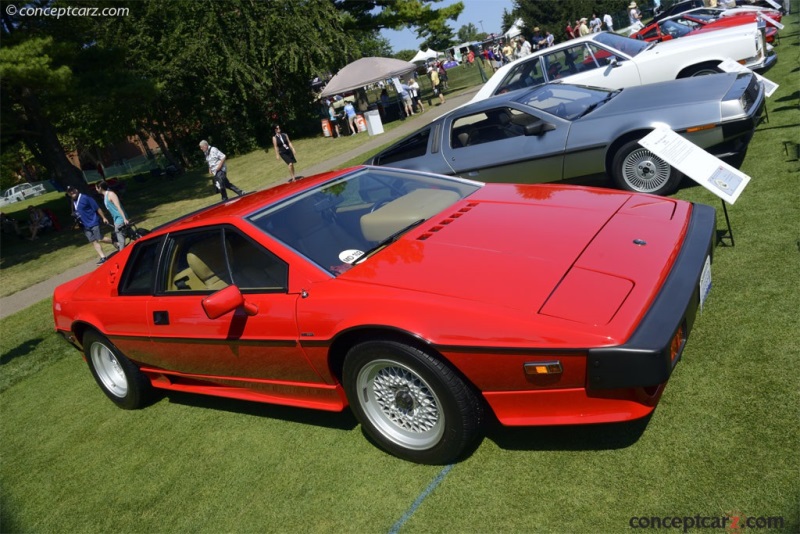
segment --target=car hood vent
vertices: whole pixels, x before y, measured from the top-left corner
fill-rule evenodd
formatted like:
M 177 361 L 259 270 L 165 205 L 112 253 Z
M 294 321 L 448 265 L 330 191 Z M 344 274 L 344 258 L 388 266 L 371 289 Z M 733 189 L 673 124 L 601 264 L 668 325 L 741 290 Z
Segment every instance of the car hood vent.
M 479 204 L 475 202 L 471 202 L 452 213 L 443 219 L 440 220 L 426 231 L 416 238 L 418 241 L 424 241 L 428 239 L 438 232 L 445 228 L 448 225 L 454 222 L 476 207 Z

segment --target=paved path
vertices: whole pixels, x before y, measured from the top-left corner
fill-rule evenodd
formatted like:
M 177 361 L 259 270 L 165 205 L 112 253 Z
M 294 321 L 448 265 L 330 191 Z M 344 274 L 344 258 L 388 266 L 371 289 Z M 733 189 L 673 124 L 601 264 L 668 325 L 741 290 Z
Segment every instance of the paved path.
M 342 166 L 347 162 L 362 154 L 407 135 L 445 113 L 467 102 L 481 86 L 477 86 L 455 96 L 448 96 L 444 105 L 425 106 L 426 111 L 422 114 L 416 115 L 410 120 L 405 121 L 403 125 L 383 134 L 372 137 L 356 148 L 314 166 L 299 168 L 298 172 L 303 175 L 308 176 L 328 171 Z M 39 283 L 6 297 L 0 298 L 0 319 L 4 318 L 52 296 L 54 289 L 59 285 L 73 279 L 94 269 L 96 259 L 85 264 L 74 267 L 48 280 Z

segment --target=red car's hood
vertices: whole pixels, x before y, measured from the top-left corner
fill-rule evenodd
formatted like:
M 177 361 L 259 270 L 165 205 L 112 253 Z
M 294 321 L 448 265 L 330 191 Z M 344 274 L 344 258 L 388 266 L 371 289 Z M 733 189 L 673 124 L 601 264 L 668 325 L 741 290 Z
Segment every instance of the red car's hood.
M 676 203 L 670 199 L 641 196 L 603 189 L 492 184 L 410 232 L 400 240 L 342 275 L 343 280 L 388 286 L 480 302 L 493 306 L 563 318 L 591 324 L 608 323 L 637 285 L 641 285 L 640 302 L 650 302 L 666 273 L 685 229 L 685 221 L 674 221 Z M 633 244 L 634 239 L 653 241 L 648 248 Z M 640 231 L 642 217 L 648 218 L 647 231 Z M 665 223 L 659 232 L 652 219 L 661 219 Z

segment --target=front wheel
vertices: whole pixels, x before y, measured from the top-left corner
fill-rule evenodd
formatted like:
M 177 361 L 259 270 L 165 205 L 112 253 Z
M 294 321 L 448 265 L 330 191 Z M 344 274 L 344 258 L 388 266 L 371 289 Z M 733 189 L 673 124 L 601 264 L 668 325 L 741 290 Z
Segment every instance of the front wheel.
M 148 400 L 152 391 L 150 380 L 106 338 L 93 330 L 86 333 L 83 340 L 84 353 L 93 376 L 104 393 L 118 406 L 125 409 L 136 409 L 142 407 Z
M 482 417 L 482 406 L 476 394 L 468 384 L 443 362 L 421 350 L 398 342 L 372 341 L 359 344 L 349 351 L 344 364 L 343 383 L 351 407 L 365 432 L 383 448 L 396 456 L 413 462 L 427 464 L 445 464 L 454 461 L 477 439 Z
M 722 70 L 716 67 L 712 66 L 701 66 L 703 65 L 689 68 L 681 74 L 680 78 L 694 77 L 699 76 L 703 76 L 715 74 L 723 72 Z
M 617 152 L 613 159 L 611 173 L 613 179 L 618 188 L 630 191 L 660 195 L 668 195 L 676 190 L 683 176 L 679 171 L 641 145 L 636 141 L 631 141 L 622 146 Z

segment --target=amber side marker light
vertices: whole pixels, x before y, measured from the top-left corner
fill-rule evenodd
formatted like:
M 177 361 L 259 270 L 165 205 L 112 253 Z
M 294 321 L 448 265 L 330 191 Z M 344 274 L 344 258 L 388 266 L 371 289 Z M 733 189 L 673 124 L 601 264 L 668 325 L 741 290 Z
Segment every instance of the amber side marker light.
M 675 360 L 682 350 L 685 342 L 685 330 L 684 325 L 681 325 L 673 338 L 671 342 L 670 349 L 670 353 L 671 361 L 675 361 Z
M 712 129 L 717 125 L 713 124 L 705 124 L 707 125 L 703 125 L 689 128 L 686 130 L 688 134 L 689 133 L 705 130 Z
M 524 370 L 526 375 L 535 376 L 561 374 L 562 372 L 562 367 L 560 361 L 556 360 L 555 361 L 551 361 L 527 363 L 524 364 Z

